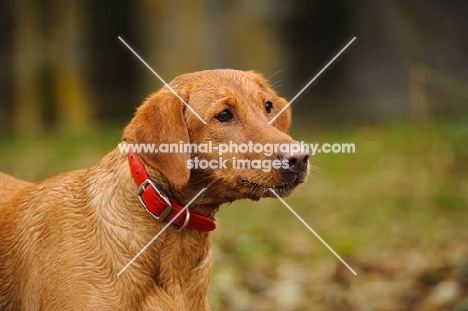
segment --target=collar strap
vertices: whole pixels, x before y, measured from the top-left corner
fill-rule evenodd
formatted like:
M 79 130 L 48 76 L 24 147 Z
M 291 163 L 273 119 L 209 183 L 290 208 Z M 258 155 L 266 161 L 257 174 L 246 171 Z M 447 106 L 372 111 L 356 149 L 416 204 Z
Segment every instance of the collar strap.
M 206 217 L 196 213 L 190 212 L 188 208 L 175 219 L 176 215 L 184 208 L 171 198 L 169 198 L 150 180 L 144 166 L 130 150 L 128 156 L 128 160 L 132 176 L 138 187 L 137 195 L 140 202 L 147 212 L 151 214 L 155 218 L 160 221 L 170 221 L 181 228 L 185 227 L 204 232 L 212 231 L 216 228 L 214 221 Z

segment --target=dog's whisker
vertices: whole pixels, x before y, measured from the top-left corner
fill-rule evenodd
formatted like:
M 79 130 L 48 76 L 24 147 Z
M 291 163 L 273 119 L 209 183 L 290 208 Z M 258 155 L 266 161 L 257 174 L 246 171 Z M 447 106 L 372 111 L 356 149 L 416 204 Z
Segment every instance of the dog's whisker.
M 281 69 L 279 70 L 278 70 L 269 76 L 268 76 L 267 80 L 269 80 L 275 75 L 279 73 L 285 71 Z

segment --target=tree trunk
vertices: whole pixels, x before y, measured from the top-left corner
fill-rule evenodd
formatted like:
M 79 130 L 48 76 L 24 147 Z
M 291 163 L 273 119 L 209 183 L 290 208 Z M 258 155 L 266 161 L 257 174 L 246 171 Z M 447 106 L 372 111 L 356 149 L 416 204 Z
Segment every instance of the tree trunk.
M 43 119 L 41 105 L 41 101 L 42 95 L 40 86 L 42 69 L 41 64 L 42 48 L 42 41 L 40 25 L 40 15 L 37 1 L 21 1 L 16 4 L 15 11 L 15 26 L 13 30 L 13 81 L 13 94 L 14 98 L 13 119 L 13 126 L 15 133 L 19 134 L 34 133 L 42 129 L 43 125 Z

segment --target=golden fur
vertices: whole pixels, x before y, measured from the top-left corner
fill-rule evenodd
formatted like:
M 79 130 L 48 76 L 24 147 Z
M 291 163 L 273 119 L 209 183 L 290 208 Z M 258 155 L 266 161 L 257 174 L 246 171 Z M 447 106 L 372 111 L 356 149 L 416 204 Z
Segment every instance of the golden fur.
M 131 176 L 126 156 L 116 148 L 90 169 L 66 172 L 32 185 L 0 173 L 0 310 L 110 310 L 146 310 L 159 311 L 182 310 L 209 310 L 206 297 L 211 267 L 211 252 L 209 234 L 189 229 L 179 231 L 171 225 L 121 276 L 116 275 L 165 224 L 157 221 L 142 208 L 135 194 L 137 187 Z M 207 122 L 205 126 L 166 86 L 145 101 L 124 131 L 123 141 L 127 143 L 202 142 L 208 141 L 223 142 L 295 143 L 286 133 L 290 125 L 291 113 L 287 110 L 269 126 L 268 122 L 287 102 L 278 96 L 257 73 L 232 70 L 214 70 L 182 75 L 169 84 Z M 215 170 L 187 169 L 185 161 L 195 156 L 210 159 L 218 158 L 218 154 L 138 154 L 150 177 L 164 192 L 184 205 L 204 187 L 208 190 L 190 206 L 191 210 L 212 218 L 221 204 L 243 198 L 256 199 L 272 195 L 266 190 L 271 186 L 282 196 L 288 195 L 308 175 L 304 165 L 299 172 L 238 169 Z M 225 109 L 232 111 L 235 118 L 229 122 L 220 122 L 215 116 Z M 224 158 L 254 158 L 259 154 L 227 154 Z M 266 100 L 273 102 L 273 114 L 266 113 L 264 107 Z M 273 159 L 278 155 L 259 155 L 263 159 Z

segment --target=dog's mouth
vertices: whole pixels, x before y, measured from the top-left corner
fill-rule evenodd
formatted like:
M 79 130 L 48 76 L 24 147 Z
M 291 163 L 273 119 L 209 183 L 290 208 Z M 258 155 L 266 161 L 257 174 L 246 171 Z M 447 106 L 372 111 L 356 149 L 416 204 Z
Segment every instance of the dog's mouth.
M 247 188 L 248 188 L 248 195 L 250 199 L 257 200 L 263 197 L 276 197 L 274 193 L 269 189 L 271 189 L 277 194 L 282 197 L 290 195 L 295 188 L 301 183 L 300 179 L 296 178 L 292 180 L 285 183 L 267 185 L 252 181 L 246 178 L 240 178 L 237 183 Z

